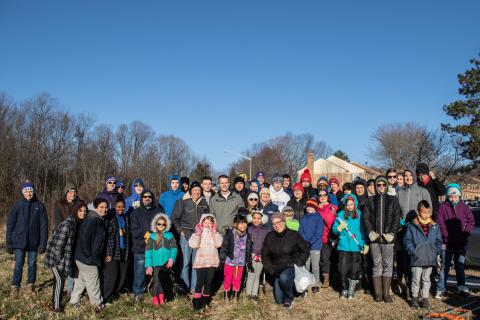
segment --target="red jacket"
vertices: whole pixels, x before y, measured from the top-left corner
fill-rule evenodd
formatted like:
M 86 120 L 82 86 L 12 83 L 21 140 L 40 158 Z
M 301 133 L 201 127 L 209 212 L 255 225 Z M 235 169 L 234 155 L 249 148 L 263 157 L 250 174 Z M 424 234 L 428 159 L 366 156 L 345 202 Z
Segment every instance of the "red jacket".
M 338 209 L 338 207 L 332 204 L 327 203 L 322 207 L 320 204 L 318 211 L 322 217 L 324 221 L 324 228 L 322 238 L 322 243 L 325 244 L 329 241 L 328 240 L 331 228 L 336 218 L 336 213 Z

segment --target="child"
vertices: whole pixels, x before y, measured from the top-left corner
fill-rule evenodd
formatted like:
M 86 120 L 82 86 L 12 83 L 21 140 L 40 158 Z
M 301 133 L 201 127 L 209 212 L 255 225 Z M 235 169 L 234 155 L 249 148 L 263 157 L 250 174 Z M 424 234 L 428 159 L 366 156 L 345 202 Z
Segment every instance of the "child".
M 168 269 L 172 268 L 177 255 L 177 244 L 173 234 L 169 231 L 171 226 L 170 220 L 166 214 L 160 213 L 154 216 L 151 225 L 151 232 L 146 240 L 145 257 L 145 266 L 147 275 L 151 275 L 153 279 L 152 292 L 151 291 L 153 305 L 157 306 L 165 304 L 165 296 L 164 287 L 161 282 L 161 279 L 169 278 L 161 276 L 161 272 L 168 272 Z
M 333 248 L 333 242 L 334 240 L 331 232 L 333 224 L 336 218 L 336 213 L 338 208 L 334 205 L 329 203 L 329 197 L 327 191 L 320 191 L 318 195 L 319 199 L 319 204 L 318 211 L 323 219 L 324 223 L 324 226 L 322 238 L 322 247 L 320 257 L 320 271 L 322 275 L 323 281 L 322 288 L 329 288 L 329 277 L 331 265 L 330 259 L 331 259 Z
M 234 227 L 226 232 L 220 252 L 220 260 L 225 263 L 224 266 L 224 298 L 225 300 L 229 299 L 238 300 L 243 274 L 245 267 L 251 268 L 252 260 L 252 238 L 247 232 L 247 218 L 241 215 L 236 215 L 233 221 Z M 233 286 L 233 293 L 231 291 Z
M 420 286 L 420 279 L 422 282 L 422 299 L 421 306 L 425 309 L 429 308 L 428 296 L 431 285 L 430 278 L 432 267 L 437 265 L 437 255 L 441 254 L 442 246 L 442 238 L 440 228 L 431 218 L 432 214 L 430 204 L 425 200 L 418 202 L 417 211 L 417 215 L 412 222 L 407 222 L 407 230 L 403 240 L 405 248 L 410 257 L 410 261 L 412 276 L 411 292 L 412 296 L 411 307 L 415 309 L 419 308 L 419 302 L 418 297 Z
M 344 210 L 340 211 L 332 227 L 334 234 L 339 235 L 339 242 L 337 248 L 339 252 L 339 269 L 341 285 L 342 290 L 340 296 L 341 299 L 353 299 L 355 294 L 355 289 L 358 282 L 361 260 L 360 254 L 368 254 L 368 245 L 365 244 L 365 238 L 363 228 L 361 221 L 361 211 L 357 208 L 358 204 L 356 196 L 352 194 L 347 194 L 342 198 L 342 202 L 345 206 Z
M 318 202 L 314 199 L 309 199 L 306 204 L 306 213 L 301 220 L 300 225 L 299 232 L 310 247 L 310 256 L 306 263 L 306 265 L 314 275 L 316 284 L 312 288 L 312 293 L 316 293 L 319 292 L 320 278 L 320 272 L 319 268 L 320 264 L 320 254 L 322 246 L 322 239 L 324 228 L 324 223 L 323 219 L 318 212 Z
M 263 266 L 261 258 L 261 252 L 264 240 L 269 230 L 264 226 L 268 220 L 268 216 L 263 214 L 261 210 L 256 210 L 247 216 L 247 220 L 250 224 L 248 227 L 248 233 L 251 237 L 253 242 L 252 249 L 252 263 L 253 271 L 248 272 L 246 288 L 247 296 L 254 301 L 258 301 L 258 292 Z
M 298 231 L 300 226 L 300 222 L 296 219 L 294 217 L 294 211 L 292 207 L 288 206 L 287 206 L 283 208 L 282 212 L 284 215 L 286 219 L 286 224 L 287 228 L 292 229 L 290 230 Z
M 49 309 L 55 313 L 61 312 L 61 305 L 65 276 L 72 274 L 74 266 L 73 258 L 72 254 L 73 252 L 75 236 L 78 231 L 78 227 L 81 220 L 85 218 L 87 214 L 87 207 L 85 203 L 81 201 L 77 201 L 71 210 L 73 214 L 69 216 L 57 226 L 52 237 L 48 243 L 46 248 L 45 261 L 45 266 L 51 269 L 54 276 L 52 302 Z
M 211 214 L 201 214 L 200 223 L 196 225 L 195 233 L 189 238 L 189 246 L 193 249 L 197 249 L 193 266 L 197 273 L 197 279 L 194 296 L 192 302 L 194 310 L 199 310 L 204 306 L 210 307 L 212 290 L 212 284 L 219 261 L 218 248 L 222 247 L 222 237 L 216 229 L 216 222 L 215 217 Z

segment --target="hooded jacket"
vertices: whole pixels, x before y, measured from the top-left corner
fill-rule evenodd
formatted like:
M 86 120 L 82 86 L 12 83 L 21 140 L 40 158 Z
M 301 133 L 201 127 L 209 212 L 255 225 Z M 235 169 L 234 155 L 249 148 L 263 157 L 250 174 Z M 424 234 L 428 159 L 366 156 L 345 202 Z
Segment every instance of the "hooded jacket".
M 318 210 L 324 222 L 324 228 L 322 238 L 322 243 L 325 244 L 328 242 L 329 238 L 331 238 L 332 234 L 332 226 L 336 218 L 336 214 L 338 209 L 335 205 L 331 204 L 321 205 L 320 203 Z
M 223 239 L 222 245 L 220 251 L 220 260 L 224 262 L 226 261 L 227 257 L 232 261 L 234 260 L 235 246 L 235 239 L 237 231 L 234 229 L 229 229 L 226 233 Z M 245 266 L 250 269 L 252 262 L 252 251 L 253 241 L 252 236 L 247 231 L 244 236 L 246 236 L 245 261 Z
M 357 214 L 357 218 L 354 218 L 351 213 L 345 219 L 345 211 L 340 211 L 332 227 L 333 233 L 339 236 L 339 241 L 337 246 L 337 250 L 341 251 L 350 252 L 360 252 L 365 244 L 365 234 L 362 222 L 362 212 L 358 208 L 358 201 L 355 195 L 351 194 L 347 194 L 341 199 L 345 207 L 347 201 L 349 197 L 353 198 L 355 205 L 355 209 Z M 355 241 L 345 228 L 339 233 L 338 228 L 340 221 L 344 221 L 347 225 L 348 230 L 354 235 L 358 243 L 358 245 Z
M 428 236 L 426 237 L 417 217 L 412 221 L 407 224 L 407 230 L 404 237 L 403 242 L 405 249 L 410 257 L 410 265 L 413 267 L 422 267 L 437 266 L 437 255 L 441 254 L 442 242 L 441 234 L 439 226 L 433 222 L 429 224 Z
M 171 231 L 170 233 L 171 224 L 170 220 L 167 215 L 162 213 L 157 213 L 151 221 L 150 232 L 149 236 L 146 242 L 145 257 L 145 267 L 159 267 L 165 265 L 169 259 L 176 260 L 177 255 L 178 251 L 177 247 L 177 243 Z M 160 236 L 156 224 L 159 218 L 164 218 L 167 225 L 161 235 L 162 239 L 158 245 L 157 240 Z
M 196 203 L 191 197 L 185 200 L 181 200 L 177 202 L 173 210 L 172 219 L 172 223 L 174 226 L 177 233 L 179 234 L 183 232 L 186 239 L 188 240 L 193 233 L 195 229 L 195 227 L 199 222 L 203 214 L 207 214 L 210 210 L 207 202 L 204 197 L 200 197 Z
M 106 200 L 108 204 L 109 213 L 111 212 L 109 211 L 114 211 L 115 206 L 117 198 L 120 196 L 120 195 L 115 188 L 113 191 L 107 191 L 107 187 L 105 185 L 103 189 L 96 197 L 97 198 L 101 198 Z M 105 182 L 105 184 L 108 182 L 109 176 Z
M 131 187 L 131 195 L 125 200 L 126 204 L 127 212 L 131 212 L 136 209 L 140 207 L 141 202 L 141 198 L 140 195 L 135 192 L 135 185 L 137 184 L 141 184 L 141 185 L 145 190 L 145 185 L 143 180 L 139 178 L 137 178 L 133 180 Z
M 180 177 L 177 175 L 171 175 L 168 182 L 168 186 L 170 190 L 165 192 L 161 194 L 159 203 L 165 211 L 166 214 L 170 217 L 171 217 L 175 204 L 177 201 L 182 199 L 185 193 L 182 189 L 181 183 L 179 186 L 177 190 L 173 191 L 171 185 L 172 180 L 178 180 L 180 183 Z
M 160 206 L 156 207 L 155 197 L 153 192 L 147 189 L 142 192 L 142 196 L 147 192 L 152 195 L 152 202 L 150 208 L 145 207 L 142 200 L 140 207 L 134 210 L 131 215 L 130 220 L 131 231 L 132 237 L 132 250 L 133 254 L 144 254 L 145 250 L 145 234 L 150 230 L 151 222 L 155 215 L 159 213 L 163 213 L 163 208 Z
M 196 227 L 196 232 L 190 237 L 189 242 L 190 247 L 197 250 L 192 268 L 210 268 L 212 267 L 217 268 L 220 262 L 219 257 L 218 250 L 222 245 L 223 238 L 217 230 L 217 227 L 215 217 L 211 214 L 203 214 L 199 223 Z M 214 222 L 211 229 L 205 229 L 202 225 L 205 218 L 212 217 Z
M 319 251 L 322 247 L 322 238 L 324 230 L 324 222 L 322 216 L 318 212 L 310 213 L 306 212 L 301 221 L 300 222 L 300 226 L 298 231 L 306 242 L 310 245 L 310 250 L 315 250 Z

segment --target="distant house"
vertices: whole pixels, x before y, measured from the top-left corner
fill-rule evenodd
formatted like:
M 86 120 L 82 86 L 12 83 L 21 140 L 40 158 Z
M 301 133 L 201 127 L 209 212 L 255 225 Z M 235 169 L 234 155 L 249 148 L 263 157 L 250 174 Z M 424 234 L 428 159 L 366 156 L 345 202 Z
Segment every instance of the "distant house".
M 312 184 L 315 185 L 320 176 L 325 176 L 328 178 L 334 176 L 341 180 L 342 183 L 354 181 L 353 180 L 358 177 L 367 180 L 381 174 L 380 172 L 355 162 L 348 162 L 337 157 L 331 156 L 325 159 L 321 158 L 314 160 L 313 153 L 309 153 L 307 157 L 307 166 L 300 169 L 297 173 L 299 179 L 301 175 L 306 168 L 309 168 L 313 180 Z

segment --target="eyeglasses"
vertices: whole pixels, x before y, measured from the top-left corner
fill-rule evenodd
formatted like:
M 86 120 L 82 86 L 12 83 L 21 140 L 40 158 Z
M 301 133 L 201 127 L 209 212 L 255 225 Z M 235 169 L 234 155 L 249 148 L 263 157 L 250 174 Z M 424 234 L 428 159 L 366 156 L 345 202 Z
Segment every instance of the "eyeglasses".
M 166 224 L 162 223 L 157 223 L 157 226 L 166 226 Z
M 109 181 L 108 184 L 115 184 L 117 183 L 113 181 Z
M 393 176 L 388 176 L 388 179 L 394 179 L 398 177 L 395 175 L 391 175 Z
M 258 201 L 258 199 L 254 198 L 251 198 L 247 200 L 251 201 Z
M 281 221 L 278 221 L 274 223 L 271 224 L 274 226 L 276 226 L 285 222 L 283 220 L 279 220 Z
M 384 183 L 380 183 L 376 185 L 378 186 L 376 187 L 384 187 L 387 185 Z
M 327 197 L 327 194 L 319 194 L 319 197 Z
M 152 199 L 152 196 L 150 195 L 145 195 L 147 196 L 142 196 L 142 198 L 148 198 Z

